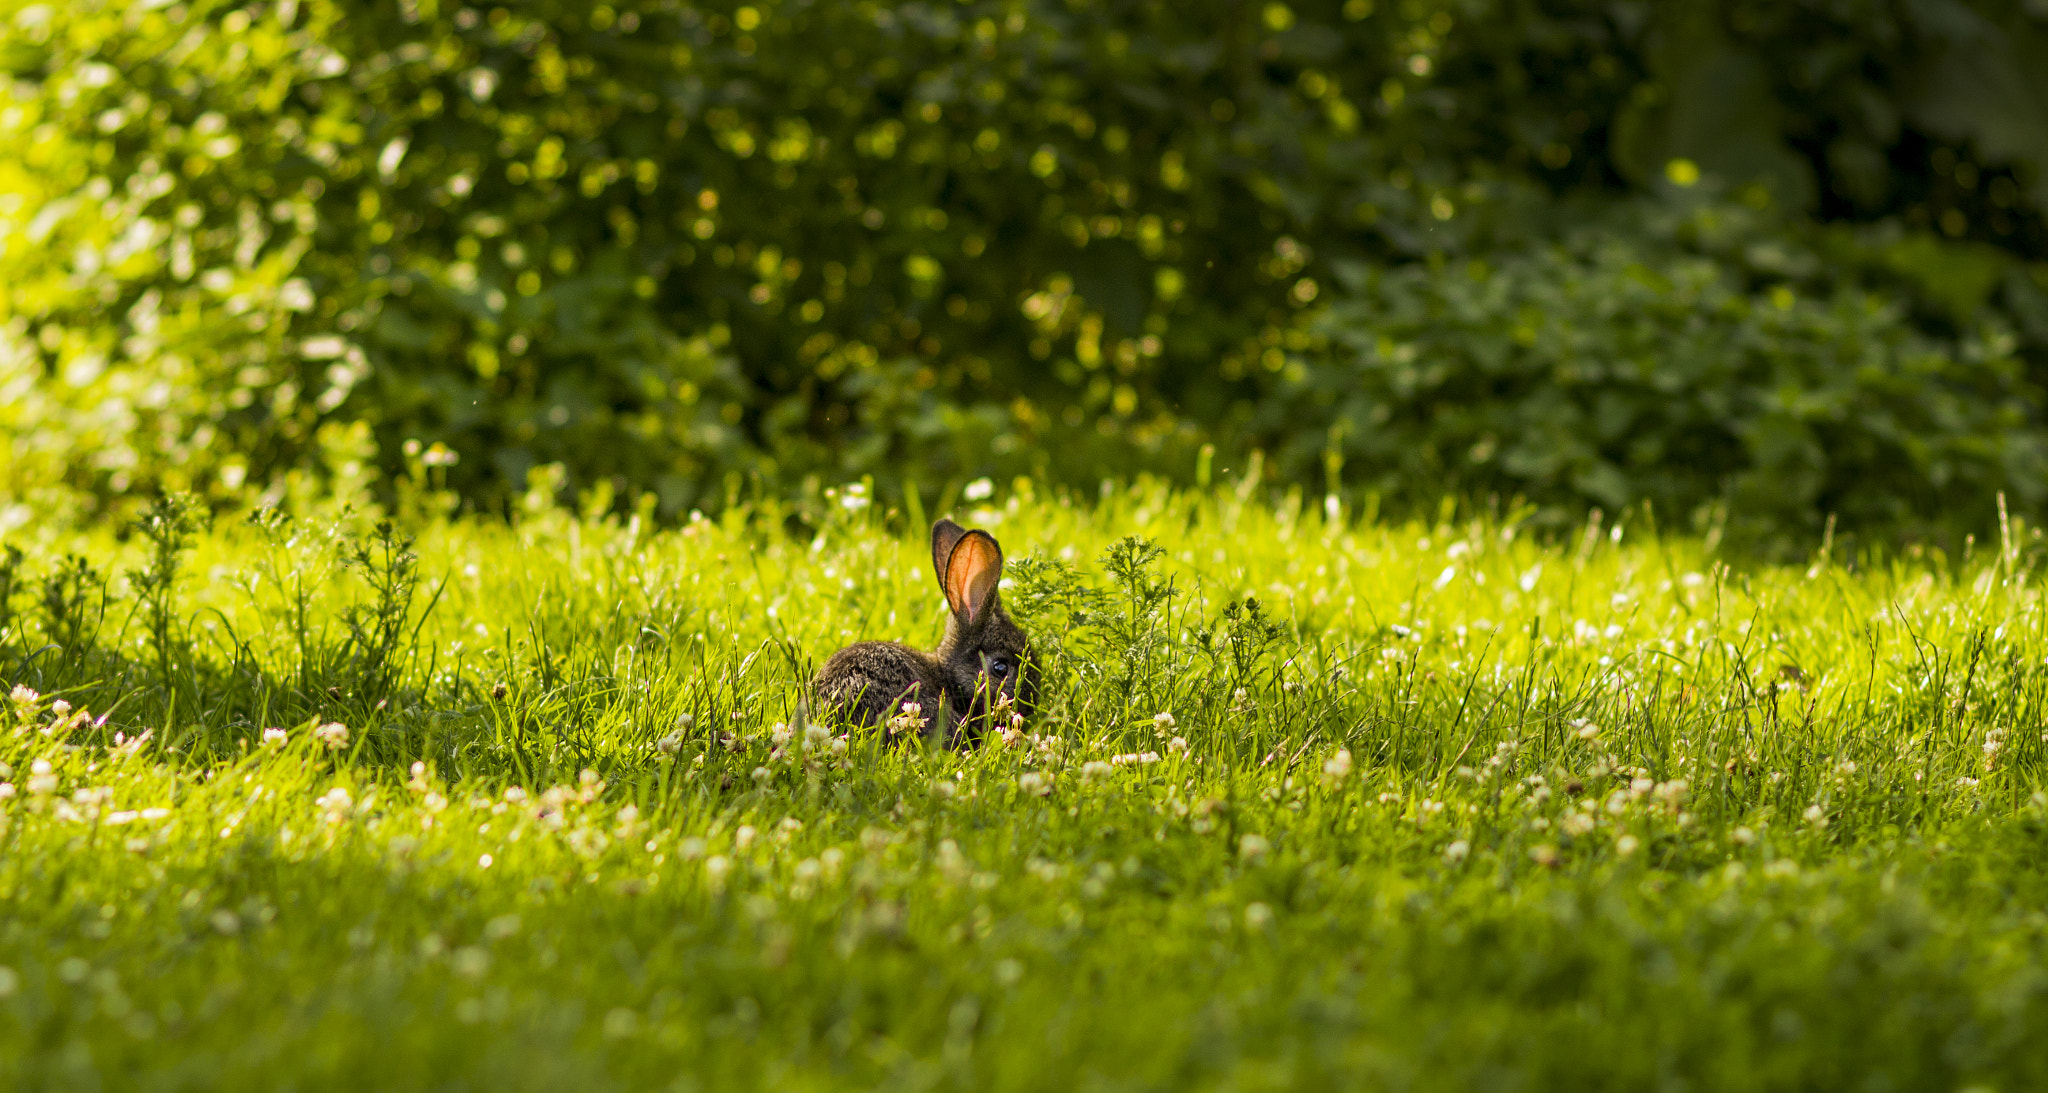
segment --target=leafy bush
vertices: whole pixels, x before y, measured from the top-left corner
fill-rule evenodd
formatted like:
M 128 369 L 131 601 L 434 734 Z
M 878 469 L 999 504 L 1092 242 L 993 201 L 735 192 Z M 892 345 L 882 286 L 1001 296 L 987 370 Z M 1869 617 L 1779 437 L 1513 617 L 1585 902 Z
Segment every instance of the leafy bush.
M 2041 393 L 2027 380 L 2009 334 L 1988 326 L 1952 343 L 1930 339 L 1905 320 L 1899 302 L 1830 279 L 1814 254 L 1759 234 L 1751 211 L 1709 202 L 1683 213 L 1667 206 L 1540 246 L 1453 268 L 1340 266 L 1347 293 L 1300 332 L 1304 342 L 1273 399 L 1261 407 L 1260 428 L 1294 437 L 1281 448 L 1284 469 L 1305 478 L 1336 457 L 1368 488 L 1427 500 L 1444 489 L 1613 508 L 1648 499 L 1669 517 L 1717 504 L 1756 527 L 1815 527 L 1830 514 L 1862 526 L 1923 524 L 1949 515 L 1988 521 L 1999 490 L 2029 509 L 2042 501 L 2048 438 L 2039 425 Z
M 655 490 L 665 511 L 717 504 L 750 475 L 772 488 L 873 474 L 890 487 L 1017 471 L 1067 479 L 1193 464 L 1191 450 L 1252 416 L 1275 422 L 1272 342 L 1329 299 L 1338 268 L 1403 266 L 1526 252 L 1624 192 L 1656 190 L 1672 157 L 1823 215 L 1901 224 L 1924 249 L 1945 253 L 1971 237 L 1986 275 L 1945 285 L 1873 265 L 1869 281 L 1909 302 L 1909 322 L 1944 336 L 1989 304 L 2009 312 L 2026 354 L 2048 348 L 2048 299 L 2021 259 L 2040 234 L 2043 147 L 1999 83 L 2042 53 L 2034 16 L 1990 2 L 1759 5 L 1732 0 L 1702 10 L 1473 0 L 1176 6 L 1031 0 L 913 3 L 521 2 L 481 9 L 429 0 L 199 0 L 162 6 L 91 0 L 65 5 L 6 3 L 0 63 L 14 78 L 0 126 L 0 419 L 10 493 L 59 481 L 106 499 L 163 486 L 231 494 L 355 445 L 337 426 L 367 423 L 385 472 L 430 454 L 452 487 L 485 504 L 503 503 L 537 463 L 565 463 L 571 485 Z

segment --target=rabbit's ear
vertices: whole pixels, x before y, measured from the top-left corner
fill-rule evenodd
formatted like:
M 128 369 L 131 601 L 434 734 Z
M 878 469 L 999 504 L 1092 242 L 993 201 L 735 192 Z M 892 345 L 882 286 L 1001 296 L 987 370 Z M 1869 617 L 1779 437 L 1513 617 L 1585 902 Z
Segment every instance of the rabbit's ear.
M 943 594 L 947 587 L 947 567 L 953 549 L 967 533 L 965 529 L 950 519 L 942 518 L 933 524 L 931 532 L 931 546 L 935 576 Z
M 985 618 L 1001 578 L 1002 556 L 999 544 L 985 532 L 977 530 L 964 533 L 951 551 L 945 570 L 944 588 L 949 605 L 962 623 L 971 627 Z

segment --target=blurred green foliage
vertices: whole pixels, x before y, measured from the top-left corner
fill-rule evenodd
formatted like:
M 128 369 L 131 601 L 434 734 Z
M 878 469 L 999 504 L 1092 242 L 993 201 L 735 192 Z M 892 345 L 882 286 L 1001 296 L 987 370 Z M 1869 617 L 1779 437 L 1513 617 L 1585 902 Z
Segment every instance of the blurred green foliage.
M 1668 516 L 1725 519 L 1744 532 L 1820 531 L 1824 517 L 1840 516 L 1852 527 L 1927 530 L 1945 518 L 1989 527 L 2002 491 L 2015 508 L 2037 509 L 2048 481 L 2048 445 L 2035 419 L 2039 403 L 2011 334 L 1991 327 L 1948 340 L 1931 338 L 1908 321 L 1901 301 L 1860 287 L 1815 253 L 1786 248 L 1751 209 L 1708 202 L 1689 208 L 1670 204 L 1572 231 L 1555 241 L 1454 266 L 1339 264 L 1339 300 L 1290 333 L 1301 348 L 1259 413 L 1258 432 L 1291 437 L 1276 450 L 1285 476 L 1311 479 L 1321 468 L 1339 483 L 1345 470 L 1379 493 L 1427 507 L 1447 489 L 1570 505 L 1589 501 L 1612 510 L 1643 500 Z
M 567 486 L 654 491 L 665 511 L 717 505 L 754 476 L 772 490 L 871 474 L 893 490 L 1024 471 L 1070 482 L 1149 468 L 1188 473 L 1201 443 L 1275 450 L 1288 474 L 1319 482 L 1336 455 L 1354 483 L 1515 492 L 1568 505 L 1649 498 L 1682 509 L 1769 493 L 1768 516 L 1939 514 L 2001 486 L 2029 498 L 2043 415 L 2032 383 L 2048 360 L 2048 99 L 2041 5 L 1987 0 L 1648 3 L 1380 0 L 1205 5 L 1037 0 L 910 3 L 522 3 L 470 8 L 433 0 L 23 4 L 6 0 L 0 59 L 12 86 L 0 122 L 0 485 L 17 496 L 57 483 L 104 501 L 167 485 L 230 496 L 310 467 L 428 471 L 481 505 L 504 504 L 537 464 L 565 464 Z M 1513 385 L 1411 384 L 1409 425 L 1389 432 L 1392 397 L 1358 363 L 1389 338 L 1447 375 L 1476 368 L 1532 307 L 1570 334 L 1517 350 Z M 1642 227 L 1700 204 L 1746 226 L 1739 247 L 1703 248 Z M 1901 482 L 1879 500 L 1848 496 L 1875 469 Z M 1500 272 L 1490 290 L 1468 277 L 1475 260 Z M 1502 458 L 1469 459 L 1490 434 Z

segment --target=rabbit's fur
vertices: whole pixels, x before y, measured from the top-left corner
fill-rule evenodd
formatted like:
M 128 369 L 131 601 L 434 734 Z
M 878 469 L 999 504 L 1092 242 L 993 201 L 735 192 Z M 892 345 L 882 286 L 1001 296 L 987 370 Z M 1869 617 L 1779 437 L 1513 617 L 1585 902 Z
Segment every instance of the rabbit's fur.
M 992 710 L 1020 715 L 1028 712 L 1035 696 L 1038 667 L 1025 635 L 1002 609 L 999 594 L 1003 554 L 997 541 L 985 531 L 965 529 L 949 519 L 940 519 L 931 530 L 933 566 L 950 609 L 943 639 L 930 654 L 897 642 L 869 641 L 850 645 L 830 656 L 812 685 L 823 705 L 863 725 L 886 723 L 901 714 L 906 703 L 918 705 L 922 732 L 929 738 L 943 732 L 948 741 L 970 734 L 984 724 Z

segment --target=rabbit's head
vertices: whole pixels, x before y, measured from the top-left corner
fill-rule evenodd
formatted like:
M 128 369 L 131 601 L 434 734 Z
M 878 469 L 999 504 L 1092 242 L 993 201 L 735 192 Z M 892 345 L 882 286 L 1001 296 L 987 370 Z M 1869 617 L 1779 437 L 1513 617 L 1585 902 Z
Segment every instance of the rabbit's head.
M 1026 636 L 1001 608 L 999 590 L 1003 560 L 1000 544 L 985 531 L 964 529 L 949 519 L 940 519 L 931 530 L 934 569 L 950 609 L 945 636 L 935 655 L 958 714 L 971 725 L 979 725 L 991 712 L 1000 709 L 1027 715 L 1033 705 L 1039 668 Z

